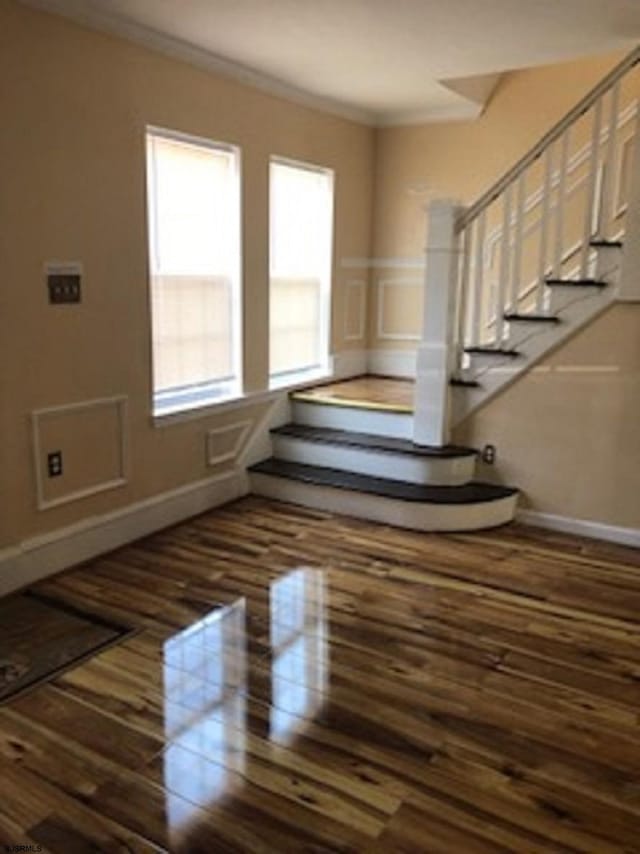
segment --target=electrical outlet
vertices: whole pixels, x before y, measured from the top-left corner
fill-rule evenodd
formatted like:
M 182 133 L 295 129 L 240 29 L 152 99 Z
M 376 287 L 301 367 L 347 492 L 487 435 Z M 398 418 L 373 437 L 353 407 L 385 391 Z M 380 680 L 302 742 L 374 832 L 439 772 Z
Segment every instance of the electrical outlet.
M 47 458 L 48 474 L 49 478 L 61 476 L 63 472 L 62 451 L 56 451 L 48 453 Z
M 484 463 L 491 465 L 495 464 L 496 456 L 496 448 L 493 444 L 488 444 L 484 446 L 481 455 L 481 457 Z

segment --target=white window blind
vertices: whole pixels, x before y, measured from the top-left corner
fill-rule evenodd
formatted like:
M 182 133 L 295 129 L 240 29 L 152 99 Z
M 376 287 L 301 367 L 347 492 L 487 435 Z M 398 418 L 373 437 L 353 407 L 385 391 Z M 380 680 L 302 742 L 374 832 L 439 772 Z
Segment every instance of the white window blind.
M 275 377 L 324 367 L 328 358 L 328 337 L 333 227 L 333 171 L 272 160 L 270 168 L 270 376 Z
M 174 137 L 160 132 L 148 132 L 147 139 L 154 412 L 187 408 L 212 402 L 236 391 L 239 377 L 239 281 L 240 251 L 238 154 L 236 150 Z

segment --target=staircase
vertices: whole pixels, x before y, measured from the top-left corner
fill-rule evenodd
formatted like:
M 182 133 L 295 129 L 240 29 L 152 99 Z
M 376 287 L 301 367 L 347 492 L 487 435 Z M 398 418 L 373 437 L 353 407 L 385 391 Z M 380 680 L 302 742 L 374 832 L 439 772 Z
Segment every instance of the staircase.
M 277 499 L 422 531 L 446 531 L 471 530 L 496 526 L 512 520 L 515 510 L 518 491 L 502 486 L 474 481 L 477 454 L 474 449 L 456 446 L 430 447 L 417 445 L 411 439 L 413 413 L 400 406 L 356 405 L 323 401 L 299 392 L 291 395 L 293 422 L 271 431 L 274 457 L 250 467 L 252 492 Z
M 429 208 L 423 333 L 417 356 L 414 407 L 334 404 L 299 391 L 291 396 L 292 422 L 272 431 L 273 456 L 249 469 L 253 491 L 270 497 L 424 531 L 474 530 L 503 524 L 514 518 L 518 495 L 516 488 L 475 481 L 476 450 L 451 444 L 451 430 L 617 300 L 640 301 L 640 132 L 638 47 L 475 203 L 466 209 L 451 201 L 435 201 Z
M 628 282 L 637 267 L 627 251 L 626 234 L 640 231 L 636 204 L 640 195 L 639 128 L 640 48 L 633 51 L 470 208 L 458 211 L 448 246 L 453 256 L 462 260 L 451 273 L 456 295 L 452 334 L 447 344 L 454 350 L 451 425 L 456 425 L 537 363 L 544 356 L 600 314 L 616 299 L 638 299 L 637 284 Z

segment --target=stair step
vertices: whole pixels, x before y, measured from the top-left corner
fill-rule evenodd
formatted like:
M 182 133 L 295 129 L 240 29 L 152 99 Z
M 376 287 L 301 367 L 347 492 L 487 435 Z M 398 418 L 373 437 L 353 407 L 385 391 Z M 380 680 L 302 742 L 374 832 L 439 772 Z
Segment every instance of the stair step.
M 454 387 L 478 388 L 482 386 L 477 380 L 465 379 L 457 377 L 450 377 L 449 384 Z
M 487 483 L 475 482 L 457 486 L 441 486 L 425 485 L 396 481 L 332 469 L 308 465 L 270 458 L 249 468 L 252 474 L 264 475 L 297 481 L 308 484 L 358 492 L 406 502 L 445 505 L 470 505 L 491 502 L 516 496 L 518 491 L 512 488 Z
M 478 452 L 472 448 L 462 446 L 448 445 L 443 447 L 423 446 L 414 443 L 409 439 L 386 436 L 381 436 L 368 433 L 291 423 L 269 431 L 276 436 L 281 436 L 324 444 L 332 444 L 378 451 L 415 456 L 440 458 L 445 459 L 459 457 L 475 456 Z
M 561 279 L 551 278 L 546 280 L 546 285 L 550 287 L 564 286 L 571 287 L 588 287 L 602 289 L 607 287 L 607 283 L 603 281 L 588 278 L 575 280 L 569 279 Z
M 342 397 L 335 395 L 324 396 L 318 392 L 318 388 L 314 387 L 310 389 L 304 389 L 290 393 L 291 400 L 321 406 L 327 406 L 404 414 L 413 412 L 413 406 L 405 402 L 395 401 L 369 400 L 358 398 Z
M 623 248 L 623 243 L 619 240 L 594 239 L 590 241 L 590 246 L 594 248 L 604 248 L 619 249 Z
M 559 317 L 552 315 L 507 313 L 503 316 L 505 321 L 512 322 L 520 322 L 547 323 L 556 324 L 561 322 Z
M 485 346 L 478 346 L 476 347 L 469 347 L 465 348 L 464 352 L 471 355 L 484 355 L 505 357 L 514 358 L 520 356 L 520 352 L 513 349 L 508 349 Z
M 400 437 L 411 439 L 413 435 L 413 408 L 400 411 L 387 409 L 369 408 L 365 406 L 334 405 L 317 400 L 301 399 L 297 396 L 291 396 L 293 421 L 307 426 L 365 433 L 378 436 Z

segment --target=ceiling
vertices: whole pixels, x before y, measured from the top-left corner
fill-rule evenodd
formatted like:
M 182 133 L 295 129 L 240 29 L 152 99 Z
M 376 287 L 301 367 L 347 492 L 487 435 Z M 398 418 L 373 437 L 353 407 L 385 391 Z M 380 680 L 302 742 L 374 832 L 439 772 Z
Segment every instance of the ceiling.
M 382 125 L 434 120 L 472 118 L 481 112 L 502 72 L 633 47 L 640 39 L 640 0 L 24 0 L 31 5 L 47 9 L 144 43 L 284 96 L 373 124 Z

